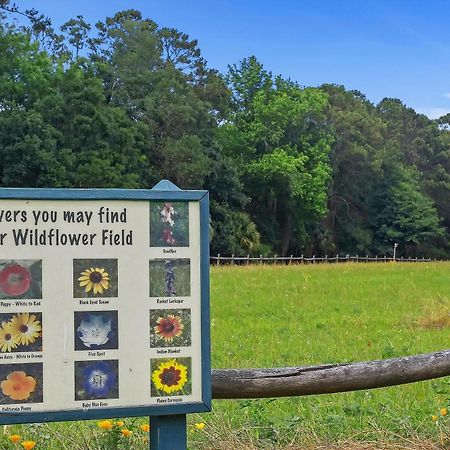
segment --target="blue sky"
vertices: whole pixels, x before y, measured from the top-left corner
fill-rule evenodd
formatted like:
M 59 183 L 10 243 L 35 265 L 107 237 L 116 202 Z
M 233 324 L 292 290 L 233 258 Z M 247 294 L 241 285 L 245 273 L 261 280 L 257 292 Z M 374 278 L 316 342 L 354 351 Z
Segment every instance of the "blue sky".
M 177 28 L 198 40 L 200 49 L 210 66 L 224 72 L 228 66 L 247 56 L 254 55 L 272 72 L 292 79 L 305 86 L 315 86 L 325 83 L 343 84 L 347 89 L 358 89 L 375 104 L 385 97 L 399 98 L 407 105 L 433 118 L 450 112 L 450 2 L 446 0 L 326 0 L 319 1 L 307 0 L 189 0 L 138 0 L 130 1 L 78 0 L 74 1 L 62 0 L 15 0 L 20 7 L 36 7 L 58 25 L 79 14 L 91 23 L 112 15 L 117 11 L 132 8 L 137 9 L 160 25 Z

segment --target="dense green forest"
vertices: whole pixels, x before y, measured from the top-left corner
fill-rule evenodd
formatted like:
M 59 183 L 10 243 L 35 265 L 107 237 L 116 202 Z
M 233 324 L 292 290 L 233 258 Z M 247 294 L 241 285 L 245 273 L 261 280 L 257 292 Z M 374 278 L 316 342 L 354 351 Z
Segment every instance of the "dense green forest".
M 150 188 L 163 177 L 186 189 L 199 188 L 210 190 L 212 253 L 231 254 L 390 254 L 395 241 L 402 256 L 450 257 L 450 114 L 434 121 L 408 107 L 398 99 L 386 98 L 375 106 L 360 93 L 335 84 L 312 87 L 273 74 L 253 56 L 231 65 L 224 75 L 207 66 L 196 41 L 177 29 L 163 28 L 134 10 L 123 11 L 94 25 L 86 23 L 81 15 L 57 28 L 35 10 L 26 11 L 6 0 L 0 0 L 0 185 L 4 187 L 84 187 Z

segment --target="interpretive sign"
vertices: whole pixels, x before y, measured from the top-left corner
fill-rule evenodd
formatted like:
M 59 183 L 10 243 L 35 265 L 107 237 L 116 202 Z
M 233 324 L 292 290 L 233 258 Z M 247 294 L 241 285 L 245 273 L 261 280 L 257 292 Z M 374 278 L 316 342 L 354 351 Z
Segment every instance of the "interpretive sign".
M 153 190 L 0 189 L 0 423 L 34 422 L 48 420 L 74 420 L 105 417 L 180 414 L 210 410 L 211 399 L 209 325 L 209 232 L 208 196 L 206 191 L 181 191 L 169 182 L 161 182 Z

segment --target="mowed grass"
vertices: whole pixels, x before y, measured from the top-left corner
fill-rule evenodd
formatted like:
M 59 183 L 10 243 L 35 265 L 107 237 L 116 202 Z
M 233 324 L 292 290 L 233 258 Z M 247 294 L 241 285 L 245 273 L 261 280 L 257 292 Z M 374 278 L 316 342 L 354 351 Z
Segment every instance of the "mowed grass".
M 450 348 L 450 263 L 386 264 L 348 264 L 334 265 L 214 267 L 211 273 L 212 368 L 274 367 L 360 361 L 431 352 Z M 440 408 L 450 408 L 450 377 L 429 381 L 387 388 L 338 394 L 274 399 L 214 401 L 212 413 L 189 416 L 188 448 L 197 449 L 376 449 L 450 449 L 450 414 L 442 417 Z M 97 428 L 95 422 L 68 423 L 8 427 L 0 441 L 0 446 L 6 442 L 6 435 L 17 432 L 40 441 L 42 447 L 50 450 L 68 448 L 75 450 L 113 448 L 105 446 L 104 438 L 108 432 Z M 127 418 L 126 424 L 136 431 L 132 439 L 121 437 L 121 448 L 149 448 L 137 425 Z M 199 431 L 195 426 L 196 422 L 206 422 L 205 428 Z
M 225 267 L 212 269 L 212 363 L 215 368 L 274 367 L 362 361 L 431 352 L 450 348 L 450 263 L 389 264 L 363 264 Z M 415 448 L 412 439 L 437 445 L 450 446 L 450 420 L 438 414 L 441 408 L 450 407 L 450 377 L 430 381 L 387 388 L 338 394 L 280 399 L 215 401 L 213 414 L 203 416 L 209 428 L 198 448 L 219 448 L 216 443 L 227 439 L 231 447 L 239 445 L 250 448 L 282 448 L 292 444 L 299 448 L 320 443 L 346 442 L 341 448 L 350 447 L 350 441 L 383 442 L 404 442 L 404 448 Z M 438 421 L 432 421 L 432 415 L 439 415 Z

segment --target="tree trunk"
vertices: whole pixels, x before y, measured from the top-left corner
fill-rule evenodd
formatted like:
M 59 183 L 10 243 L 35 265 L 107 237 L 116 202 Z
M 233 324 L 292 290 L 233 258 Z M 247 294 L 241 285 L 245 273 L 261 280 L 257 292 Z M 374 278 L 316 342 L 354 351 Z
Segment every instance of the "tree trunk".
M 282 234 L 281 241 L 281 256 L 285 257 L 288 253 L 292 237 L 292 221 L 291 216 L 288 212 L 287 214 L 286 212 L 284 221 L 282 225 L 282 231 L 281 229 Z

